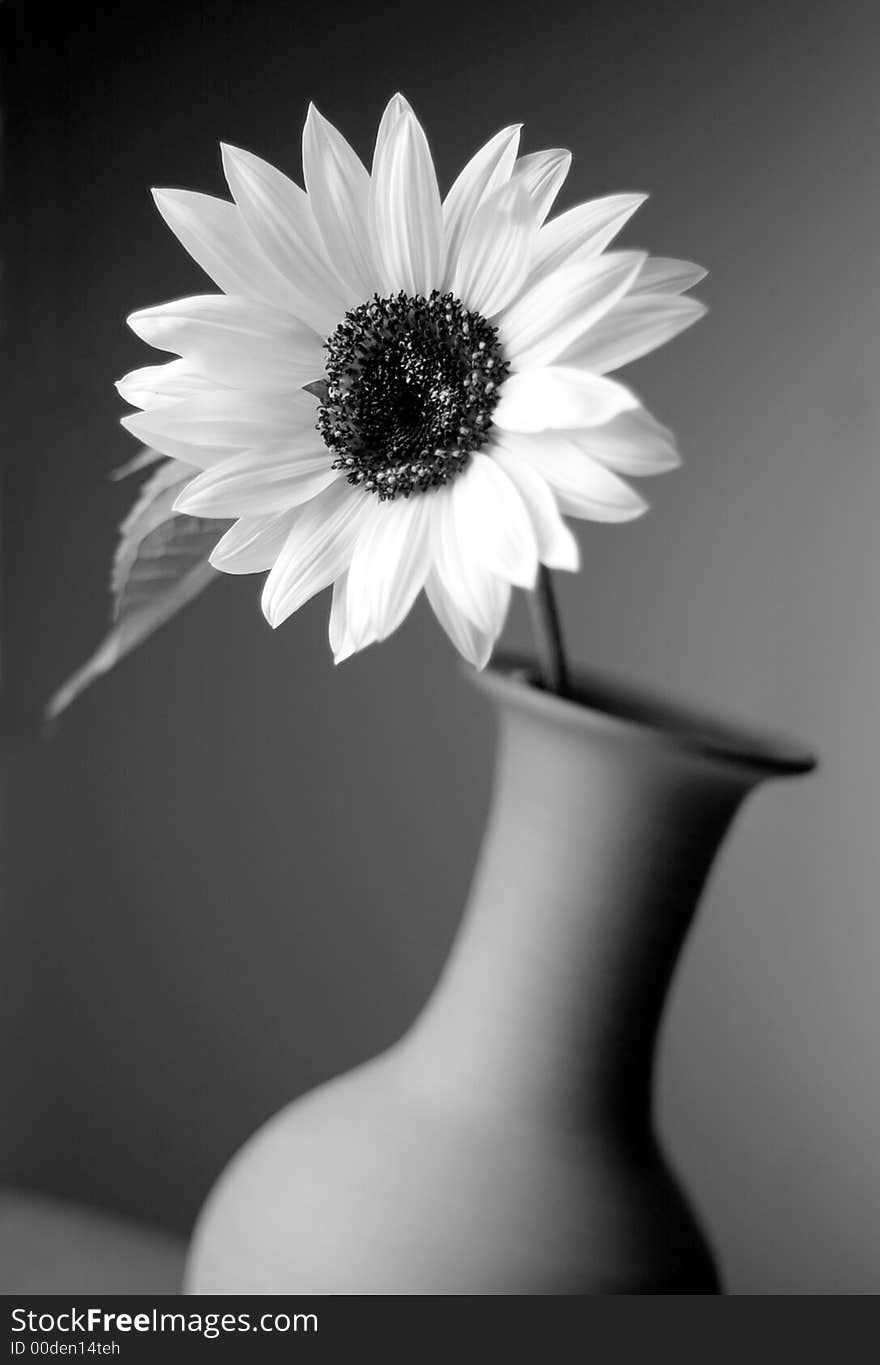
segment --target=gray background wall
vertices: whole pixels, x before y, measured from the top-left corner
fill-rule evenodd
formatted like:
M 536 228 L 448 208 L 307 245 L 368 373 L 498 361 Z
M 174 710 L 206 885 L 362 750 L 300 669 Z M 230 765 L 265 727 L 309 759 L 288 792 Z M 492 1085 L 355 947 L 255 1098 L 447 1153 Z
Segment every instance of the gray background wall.
M 880 1032 L 878 883 L 880 386 L 879 12 L 873 4 L 561 4 L 529 6 L 331 7 L 255 4 L 83 6 L 7 5 L 8 366 L 14 378 L 7 448 L 6 731 L 26 732 L 37 705 L 94 644 L 106 623 L 106 567 L 132 488 L 107 483 L 107 471 L 132 451 L 111 381 L 149 356 L 122 324 L 131 309 L 205 287 L 151 206 L 149 186 L 169 184 L 222 192 L 217 141 L 238 142 L 298 175 L 298 131 L 311 96 L 367 156 L 384 99 L 402 87 L 425 119 L 445 182 L 474 147 L 504 122 L 525 120 L 527 149 L 566 144 L 577 153 L 562 205 L 611 190 L 648 189 L 654 196 L 628 232 L 629 243 L 707 263 L 710 319 L 626 376 L 680 435 L 686 468 L 646 487 L 655 510 L 631 528 L 583 527 L 584 572 L 560 588 L 575 657 L 802 736 L 822 752 L 820 776 L 756 794 L 722 856 L 678 977 L 664 1032 L 659 1078 L 660 1125 L 714 1235 L 732 1290 L 742 1293 L 865 1293 L 880 1290 Z M 492 719 L 423 609 L 388 644 L 334 670 L 325 644 L 326 600 L 315 601 L 274 635 L 258 613 L 259 580 L 224 580 L 74 708 L 53 739 L 12 771 L 1 975 L 7 1109 L 0 1134 L 0 1174 L 186 1228 L 223 1161 L 258 1123 L 291 1096 L 384 1046 L 405 1027 L 433 982 L 455 928 L 486 811 Z M 528 639 L 521 606 L 506 632 L 511 646 Z

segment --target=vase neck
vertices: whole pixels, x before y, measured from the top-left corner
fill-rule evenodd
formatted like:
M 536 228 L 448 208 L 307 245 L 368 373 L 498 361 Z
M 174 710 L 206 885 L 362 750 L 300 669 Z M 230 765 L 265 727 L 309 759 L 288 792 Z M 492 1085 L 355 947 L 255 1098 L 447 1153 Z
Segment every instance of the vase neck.
M 739 803 L 758 778 L 744 769 L 707 763 L 664 746 L 645 728 L 614 725 L 566 704 L 564 721 L 524 698 L 502 699 L 494 791 L 487 829 L 465 916 L 445 972 L 407 1041 L 432 1083 L 482 1103 L 571 1119 L 649 1120 L 653 1052 L 662 1008 L 677 959 L 712 861 Z

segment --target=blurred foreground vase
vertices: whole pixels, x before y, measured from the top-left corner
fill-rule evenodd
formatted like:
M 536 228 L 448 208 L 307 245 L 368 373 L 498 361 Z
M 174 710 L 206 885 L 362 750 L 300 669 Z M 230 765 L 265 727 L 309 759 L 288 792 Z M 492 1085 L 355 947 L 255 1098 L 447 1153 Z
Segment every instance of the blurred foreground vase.
M 490 818 L 463 925 L 436 990 L 411 1030 L 388 1052 L 287 1106 L 249 1141 L 220 1178 L 199 1220 L 190 1254 L 187 1289 L 196 1293 L 386 1294 L 528 1294 L 719 1293 L 713 1257 L 658 1146 L 651 1120 L 652 1067 L 659 1021 L 676 962 L 712 861 L 743 798 L 761 779 L 808 771 L 813 759 L 793 747 L 747 735 L 601 682 L 579 681 L 576 700 L 561 700 L 530 684 L 526 668 L 508 661 L 478 679 L 498 711 L 500 735 Z

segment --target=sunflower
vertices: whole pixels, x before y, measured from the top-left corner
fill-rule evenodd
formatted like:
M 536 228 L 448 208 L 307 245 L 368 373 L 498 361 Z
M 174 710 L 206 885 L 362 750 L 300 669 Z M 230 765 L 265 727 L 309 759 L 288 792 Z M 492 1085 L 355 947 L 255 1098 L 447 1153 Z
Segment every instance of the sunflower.
M 187 250 L 221 290 L 135 312 L 128 322 L 140 339 L 178 358 L 128 374 L 117 388 L 139 411 L 122 421 L 143 443 L 197 471 L 177 499 L 175 511 L 234 521 L 215 545 L 210 562 L 225 573 L 267 572 L 261 599 L 265 617 L 276 628 L 316 593 L 332 585 L 329 640 L 337 662 L 397 629 L 422 590 L 457 649 L 478 668 L 485 665 L 504 622 L 512 587 L 533 588 L 540 567 L 576 571 L 579 549 L 564 516 L 619 523 L 639 517 L 648 505 L 623 477 L 656 474 L 679 463 L 674 438 L 611 373 L 699 319 L 705 308 L 683 294 L 705 274 L 699 266 L 606 248 L 646 196 L 623 194 L 595 199 L 548 218 L 572 159 L 563 149 L 519 155 L 520 126 L 506 127 L 476 152 L 442 199 L 426 135 L 403 96 L 393 97 L 378 128 L 370 174 L 341 134 L 311 106 L 303 132 L 304 189 L 252 153 L 224 145 L 223 164 L 233 202 L 181 190 L 153 191 L 160 213 Z

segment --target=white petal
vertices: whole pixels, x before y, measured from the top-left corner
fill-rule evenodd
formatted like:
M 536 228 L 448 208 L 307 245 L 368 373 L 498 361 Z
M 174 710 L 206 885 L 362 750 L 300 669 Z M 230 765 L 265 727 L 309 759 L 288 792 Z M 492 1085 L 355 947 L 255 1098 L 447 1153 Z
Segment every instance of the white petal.
M 639 292 L 676 294 L 685 292 L 701 282 L 708 275 L 706 269 L 691 262 L 669 258 L 649 257 L 644 265 L 632 287 L 631 293 Z
M 624 411 L 638 406 L 638 400 L 629 389 L 617 382 L 574 367 L 555 366 L 510 375 L 504 382 L 499 392 L 499 401 L 492 414 L 495 425 L 509 431 L 536 432 L 549 428 L 560 429 L 601 425 Z
M 502 629 L 510 596 L 510 586 L 503 583 L 501 597 L 505 610 L 496 613 L 497 629 L 481 629 L 459 608 L 455 600 L 447 590 L 436 571 L 432 571 L 426 580 L 425 591 L 430 604 L 439 622 L 460 654 L 478 669 L 483 669 L 488 662 L 498 635 Z
M 642 407 L 623 413 L 608 423 L 593 428 L 563 433 L 582 449 L 618 473 L 642 477 L 658 474 L 678 467 L 681 463 L 673 433 L 654 418 Z
M 563 149 L 551 149 L 526 155 L 516 160 L 513 175 L 522 179 L 533 200 L 539 224 L 544 222 L 562 185 L 566 179 L 572 160 L 571 153 Z
M 327 449 L 316 450 L 313 436 L 310 453 L 293 452 L 289 443 L 270 450 L 250 452 L 230 458 L 201 473 L 182 490 L 175 503 L 174 511 L 205 517 L 268 516 L 301 505 L 320 493 L 341 475 L 332 468 L 332 460 Z
M 537 227 L 532 201 L 521 184 L 515 182 L 503 186 L 486 200 L 474 215 L 463 241 L 451 291 L 468 307 L 491 319 L 516 295 L 526 275 L 532 258 Z
M 400 290 L 412 295 L 427 295 L 442 284 L 445 257 L 441 206 L 435 171 L 425 135 L 419 123 L 411 113 L 404 111 L 394 124 L 386 140 L 379 149 L 370 189 L 370 225 L 375 256 L 381 270 L 384 288 L 388 293 Z
M 490 631 L 493 616 L 493 603 L 502 581 L 489 572 L 481 562 L 465 551 L 459 536 L 452 499 L 452 485 L 432 494 L 431 542 L 435 570 L 446 591 L 461 613 L 466 616 L 483 632 Z
M 514 483 L 530 515 L 537 542 L 540 561 L 551 568 L 570 571 L 578 571 L 580 559 L 578 543 L 560 515 L 555 498 L 548 484 L 531 464 L 505 443 L 499 443 L 493 448 L 492 457 Z
M 163 413 L 181 406 L 178 401 L 173 404 L 163 405 L 150 410 L 126 415 L 119 420 L 122 426 L 144 444 L 170 458 L 179 460 L 196 468 L 205 468 L 230 457 L 230 448 L 224 444 L 213 445 L 201 444 L 197 445 L 175 434 L 172 430 L 168 430 L 157 420 Z
M 167 405 L 198 394 L 215 391 L 217 387 L 216 381 L 194 371 L 186 361 L 179 359 L 159 365 L 143 367 L 130 372 L 116 383 L 117 390 L 125 401 L 133 406 L 146 410 Z
M 275 303 L 284 289 L 284 281 L 262 255 L 255 240 L 249 233 L 237 206 L 211 196 L 184 190 L 154 189 L 152 193 L 160 213 L 187 251 L 224 292 Z
M 562 433 L 547 432 L 536 436 L 518 436 L 509 445 L 546 480 L 555 494 L 561 510 L 566 514 L 597 521 L 622 522 L 634 519 L 647 511 L 647 503 L 618 476 L 588 455 Z
M 348 631 L 354 648 L 361 648 L 365 643 L 386 638 L 399 626 L 408 613 L 423 585 L 429 566 L 429 539 L 430 497 L 417 496 L 411 499 L 399 499 L 384 503 L 374 499 L 375 507 L 365 521 L 354 548 L 348 573 L 347 600 Z
M 537 542 L 529 515 L 518 492 L 507 476 L 492 459 L 481 453 L 474 453 L 468 467 L 453 483 L 451 491 L 452 507 L 458 541 L 464 556 L 473 558 L 491 573 L 518 586 L 530 588 L 534 585 L 538 562 Z
M 409 103 L 403 95 L 399 92 L 391 97 L 384 111 L 378 127 L 374 148 L 372 165 L 374 170 L 383 148 L 394 126 L 401 115 L 405 113 L 413 115 L 413 111 Z
M 133 313 L 126 321 L 137 336 L 156 348 L 173 352 L 184 358 L 192 369 L 228 385 L 262 389 L 300 387 L 323 373 L 324 363 L 320 338 L 288 313 L 239 296 L 205 295 L 181 299 Z
M 371 495 L 355 489 L 344 479 L 338 479 L 328 488 L 297 511 L 287 539 L 265 583 L 262 596 L 262 609 L 270 625 L 277 627 L 316 593 L 326 587 L 347 569 L 359 528 L 372 500 Z
M 450 283 L 464 238 L 474 215 L 484 200 L 509 181 L 516 159 L 522 125 L 514 125 L 500 131 L 475 154 L 462 170 L 447 194 L 443 204 L 443 221 L 446 240 L 447 268 L 446 284 Z
M 644 203 L 648 196 L 641 194 L 621 194 L 596 199 L 576 206 L 544 224 L 538 235 L 531 277 L 536 281 L 578 259 L 600 255 L 637 209 Z
M 623 299 L 577 342 L 568 348 L 560 359 L 564 365 L 582 366 L 599 374 L 611 372 L 654 350 L 694 324 L 707 313 L 706 305 L 695 299 L 677 295 L 643 294 L 637 293 Z
M 231 574 L 246 574 L 268 570 L 274 563 L 286 540 L 292 525 L 295 513 L 289 511 L 269 517 L 261 516 L 241 518 L 221 537 L 210 556 L 210 562 L 215 569 Z
M 121 419 L 123 425 L 146 444 L 201 468 L 206 468 L 233 454 L 273 444 L 284 439 L 294 440 L 298 434 L 314 429 L 316 399 L 305 392 L 251 394 L 229 389 L 219 389 L 144 413 L 131 414 Z
M 376 288 L 376 272 L 369 248 L 368 211 L 370 180 L 368 172 L 347 141 L 319 112 L 314 105 L 310 105 L 303 133 L 302 147 L 304 179 L 311 207 L 329 257 L 340 277 L 365 301 Z
M 347 602 L 348 571 L 344 571 L 334 582 L 332 593 L 332 600 L 328 631 L 330 647 L 334 657 L 334 663 L 339 664 L 356 652 L 358 647 L 354 642 L 348 627 Z M 360 648 L 365 647 L 371 640 L 363 643 Z
M 644 253 L 620 252 L 584 259 L 555 272 L 526 291 L 500 318 L 499 331 L 506 355 L 514 369 L 527 369 L 550 363 L 587 333 L 626 293 L 644 262 Z
M 333 330 L 348 307 L 359 301 L 355 291 L 345 284 L 330 262 L 307 195 L 303 189 L 270 164 L 249 152 L 222 144 L 223 167 L 233 196 L 251 233 L 286 285 L 283 297 L 293 312 L 325 337 Z

